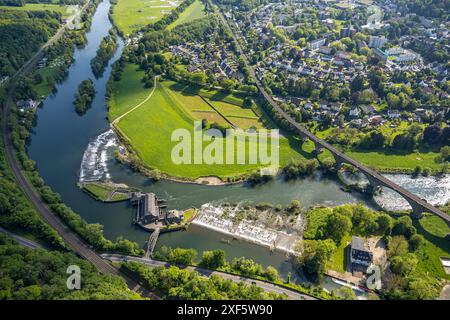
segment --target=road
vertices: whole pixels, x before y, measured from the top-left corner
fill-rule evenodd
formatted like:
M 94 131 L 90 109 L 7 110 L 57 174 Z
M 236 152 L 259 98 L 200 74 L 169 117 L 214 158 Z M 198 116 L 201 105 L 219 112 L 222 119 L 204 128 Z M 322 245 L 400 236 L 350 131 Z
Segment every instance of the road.
M 301 136 L 310 140 L 331 152 L 337 161 L 337 162 L 350 164 L 359 170 L 368 178 L 369 182 L 373 182 L 378 185 L 390 188 L 405 198 L 411 206 L 414 212 L 430 212 L 440 217 L 450 225 L 450 216 L 430 204 L 426 201 L 378 173 L 355 160 L 337 149 L 330 144 L 316 136 L 296 121 L 276 103 L 272 96 L 268 94 L 263 85 L 256 76 L 254 69 L 249 62 L 247 57 L 234 31 L 230 26 L 220 9 L 210 3 L 210 5 L 218 16 L 221 22 L 229 32 L 235 42 L 238 53 L 243 59 L 244 63 L 248 69 L 251 77 L 253 78 L 258 89 L 269 104 L 287 121 L 299 132 Z
M 32 249 L 45 248 L 42 246 L 34 242 L 17 235 L 7 230 L 0 227 L 0 233 L 3 233 L 11 237 L 16 240 L 19 244 L 28 248 Z
M 237 282 L 243 282 L 249 285 L 254 284 L 265 291 L 280 294 L 286 294 L 290 300 L 317 300 L 316 298 L 273 284 L 258 280 L 250 279 L 242 276 L 234 275 L 228 273 L 200 268 L 200 267 L 189 266 L 185 269 L 198 272 L 202 276 L 210 277 L 212 275 L 218 275 L 223 278 Z M 171 264 L 167 262 L 160 261 L 149 258 L 145 258 L 113 254 L 102 254 L 101 256 L 105 259 L 115 262 L 127 262 L 132 261 L 142 263 L 152 267 L 169 267 Z
M 59 40 L 65 32 L 67 26 L 77 17 L 74 15 L 68 20 L 66 24 L 60 27 L 53 37 L 48 40 L 35 55 L 22 66 L 11 79 L 10 88 L 3 108 L 2 121 L 2 137 L 4 142 L 7 161 L 15 177 L 17 183 L 36 210 L 47 223 L 58 232 L 58 233 L 74 252 L 75 252 L 81 257 L 89 261 L 97 267 L 100 272 L 107 274 L 111 274 L 118 275 L 124 278 L 129 288 L 139 293 L 144 296 L 153 297 L 152 294 L 114 267 L 99 256 L 95 251 L 90 248 L 71 230 L 56 216 L 50 211 L 32 185 L 26 178 L 22 171 L 11 142 L 8 121 L 9 116 L 13 103 L 13 95 L 17 84 L 16 81 L 23 75 L 30 71 L 41 57 L 47 48 Z M 91 1 L 88 1 L 79 12 L 80 16 L 86 9 Z

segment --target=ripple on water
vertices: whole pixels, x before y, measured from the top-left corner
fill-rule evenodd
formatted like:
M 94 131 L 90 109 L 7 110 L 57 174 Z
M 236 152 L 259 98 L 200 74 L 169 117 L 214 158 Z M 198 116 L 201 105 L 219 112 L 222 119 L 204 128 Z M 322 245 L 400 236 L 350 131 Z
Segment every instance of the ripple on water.
M 442 177 L 421 177 L 413 178 L 409 175 L 389 174 L 385 174 L 384 176 L 416 195 L 426 200 L 433 205 L 443 205 L 450 201 L 450 174 Z M 383 188 L 383 192 L 375 197 L 376 201 L 384 208 L 390 210 L 399 210 L 410 209 L 409 204 L 400 196 L 395 192 L 387 188 Z
M 110 179 L 110 175 L 107 164 L 112 152 L 117 146 L 117 138 L 113 130 L 110 129 L 99 135 L 90 141 L 83 155 L 80 168 L 79 181 L 80 183 L 90 181 L 106 180 Z

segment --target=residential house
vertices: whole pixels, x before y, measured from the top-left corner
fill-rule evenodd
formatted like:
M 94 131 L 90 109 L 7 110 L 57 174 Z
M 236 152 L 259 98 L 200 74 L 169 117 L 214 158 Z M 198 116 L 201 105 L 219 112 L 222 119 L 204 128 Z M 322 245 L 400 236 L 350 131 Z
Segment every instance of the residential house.
M 361 237 L 352 236 L 351 246 L 350 259 L 351 264 L 352 268 L 357 267 L 368 267 L 372 264 L 373 258 L 373 254 L 369 250 L 367 245 L 364 239 L 360 238 Z

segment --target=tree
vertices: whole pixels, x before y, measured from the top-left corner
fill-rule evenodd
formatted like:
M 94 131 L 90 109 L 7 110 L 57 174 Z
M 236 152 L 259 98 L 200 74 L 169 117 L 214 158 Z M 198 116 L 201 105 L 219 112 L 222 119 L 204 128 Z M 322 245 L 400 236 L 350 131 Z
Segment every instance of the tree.
M 191 265 L 197 256 L 197 251 L 194 249 L 188 249 L 178 248 L 172 249 L 165 246 L 162 246 L 159 253 L 160 255 L 163 260 L 177 264 L 186 265 Z
M 251 259 L 246 259 L 245 257 L 241 257 L 239 258 L 234 258 L 231 263 L 231 268 L 241 274 L 251 277 L 264 275 L 264 271 L 262 265 L 258 264 Z
M 224 251 L 222 250 L 214 250 L 210 251 L 204 251 L 200 263 L 201 266 L 206 268 L 213 269 L 217 269 L 222 267 L 226 265 L 226 255 Z
M 387 137 L 380 131 L 373 130 L 368 134 L 364 135 L 362 139 L 360 140 L 359 145 L 361 148 L 368 149 L 373 149 L 382 148 L 385 144 L 387 140 Z
M 408 243 L 404 236 L 395 236 L 390 239 L 390 240 L 388 244 L 388 255 L 391 257 L 404 255 L 408 253 Z
M 409 245 L 412 251 L 416 251 L 417 250 L 425 243 L 425 238 L 421 235 L 417 234 L 413 234 L 415 235 L 412 235 L 408 242 L 409 242 Z
M 350 84 L 350 86 L 352 93 L 359 91 L 361 91 L 364 87 L 364 77 L 361 75 L 357 75 L 352 81 Z
M 390 235 L 393 226 L 393 222 L 392 219 L 389 215 L 385 214 L 380 214 L 379 216 L 378 214 L 376 221 L 378 225 L 378 232 L 383 235 Z
M 390 259 L 391 264 L 390 265 L 391 270 L 395 273 L 400 275 L 405 276 L 409 274 L 416 268 L 418 261 L 417 257 L 413 254 L 412 253 L 408 253 L 408 254 L 400 256 L 395 256 Z
M 268 266 L 265 271 L 264 274 L 267 279 L 271 281 L 274 281 L 278 279 L 278 270 L 271 266 Z
M 428 126 L 424 129 L 423 136 L 423 141 L 431 145 L 433 145 L 439 143 L 441 138 L 442 130 L 440 126 L 435 124 L 433 125 Z
M 346 286 L 342 286 L 337 292 L 337 295 L 341 297 L 345 300 L 356 300 L 357 298 L 355 293 L 351 288 Z
M 223 79 L 220 83 L 220 84 L 224 91 L 229 93 L 235 86 L 235 81 L 231 79 Z
M 450 161 L 450 146 L 445 146 L 440 149 L 441 162 L 448 161 Z
M 318 279 L 320 279 L 325 271 L 325 267 L 331 256 L 336 249 L 335 243 L 330 239 L 324 240 L 302 240 L 297 246 L 296 250 L 299 254 L 296 261 L 297 266 L 302 267 L 308 274 L 312 275 Z
M 392 235 L 396 236 L 397 235 L 402 235 L 409 239 L 412 235 L 416 233 L 416 230 L 412 223 L 411 217 L 407 216 L 403 216 L 395 220 L 392 230 Z
M 400 107 L 400 98 L 396 95 L 392 93 L 388 93 L 387 96 L 387 101 L 389 108 L 394 109 L 399 109 Z
M 327 217 L 327 222 L 325 228 L 326 235 L 332 239 L 338 246 L 341 242 L 343 237 L 351 231 L 352 227 L 352 222 L 349 217 L 344 215 L 337 212 L 334 212 Z
M 439 285 L 436 280 L 430 277 L 427 276 L 423 277 L 418 277 L 409 279 L 408 284 L 408 298 L 416 300 L 430 300 L 434 299 L 439 296 Z

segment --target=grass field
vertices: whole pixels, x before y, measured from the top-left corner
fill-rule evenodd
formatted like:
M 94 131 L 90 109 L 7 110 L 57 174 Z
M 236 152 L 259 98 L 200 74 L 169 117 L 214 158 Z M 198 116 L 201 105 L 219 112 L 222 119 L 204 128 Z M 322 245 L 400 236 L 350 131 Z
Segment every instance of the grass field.
M 116 124 L 130 142 L 133 148 L 146 165 L 152 168 L 156 168 L 168 175 L 193 179 L 204 176 L 233 177 L 246 173 L 258 168 L 259 164 L 182 164 L 178 165 L 173 163 L 171 156 L 171 149 L 179 143 L 171 141 L 172 132 L 177 129 L 186 129 L 193 134 L 193 121 L 202 119 L 197 115 L 196 110 L 210 114 L 216 112 L 200 97 L 192 93 L 192 89 L 181 90 L 180 84 L 169 81 L 157 82 L 157 87 L 152 97 L 140 107 L 125 116 Z M 114 84 L 114 95 L 110 102 L 109 116 L 111 121 L 131 109 L 147 97 L 151 89 L 144 89 L 140 80 L 141 74 L 135 71 L 135 66 L 127 65 L 120 81 Z M 304 155 L 294 150 L 300 148 L 299 142 L 293 139 L 281 138 L 277 137 L 279 144 L 280 163 L 282 165 L 294 160 L 302 159 Z M 220 106 L 231 109 L 237 114 L 251 111 L 251 109 L 242 110 L 239 106 L 222 101 Z M 209 92 L 209 100 L 217 102 L 218 93 Z M 227 101 L 240 102 L 237 97 L 229 96 Z M 248 159 L 248 144 L 245 151 Z M 207 93 L 200 90 L 196 90 L 200 94 Z
M 23 6 L 0 6 L 0 10 L 7 10 L 28 11 L 46 11 L 44 10 L 52 11 L 60 13 L 63 18 L 66 18 L 70 16 L 73 12 L 72 13 L 67 10 L 68 6 L 64 5 L 54 4 L 38 4 L 28 3 Z
M 118 0 L 118 3 L 113 8 L 112 18 L 116 26 L 127 36 L 145 26 L 149 24 L 157 21 L 163 16 L 179 5 L 180 1 L 162 0 Z
M 421 219 L 419 220 L 421 225 L 426 231 L 434 236 L 443 238 L 448 234 L 450 233 L 450 227 L 446 224 L 444 220 L 443 220 L 437 216 L 431 215 L 427 216 L 425 216 Z
M 87 183 L 82 186 L 83 190 L 87 192 L 92 195 L 95 199 L 102 201 L 104 201 L 108 200 L 108 197 L 110 193 L 114 190 L 114 188 L 98 183 Z
M 346 271 L 346 263 L 347 263 L 345 255 L 346 255 L 346 250 L 345 250 L 348 245 L 349 242 L 351 242 L 351 235 L 346 235 L 342 240 L 340 245 L 337 248 L 337 249 L 332 255 L 330 259 L 327 263 L 327 268 L 338 272 L 343 273 Z
M 397 153 L 379 152 L 375 151 L 371 152 L 353 151 L 347 151 L 346 154 L 358 161 L 364 164 L 382 171 L 413 171 L 416 166 L 419 165 L 423 168 L 428 167 L 434 171 L 440 170 L 441 164 L 435 162 L 435 159 L 439 153 L 430 152 L 422 153 L 418 152 L 406 153 Z
M 203 3 L 199 0 L 197 0 L 188 7 L 180 14 L 179 18 L 168 26 L 167 29 L 170 30 L 177 26 L 194 20 L 197 19 L 205 17 L 205 8 Z
M 392 151 L 394 150 L 387 149 L 371 151 L 353 149 L 344 152 L 358 161 L 370 167 L 383 171 L 397 171 L 401 172 L 405 171 L 412 172 L 416 166 L 420 166 L 423 168 L 428 167 L 433 171 L 437 172 L 441 169 L 442 164 L 436 162 L 435 160 L 439 153 L 428 150 L 419 150 L 414 152 L 410 152 L 398 150 Z M 393 137 L 404 132 L 409 126 L 407 122 L 403 121 L 398 127 L 392 128 L 387 124 L 380 126 L 380 130 L 387 136 Z M 329 128 L 322 131 L 315 131 L 315 134 L 322 139 L 326 139 L 331 133 L 332 135 L 333 128 Z M 354 143 L 359 139 L 355 136 Z M 426 125 L 422 125 L 423 129 Z
M 450 242 L 443 237 L 445 232 L 450 232 L 444 221 L 437 217 L 433 216 L 426 216 L 419 220 L 413 220 L 414 225 L 417 229 L 418 233 L 423 235 L 426 240 L 425 244 L 415 253 L 419 259 L 419 262 L 414 272 L 418 274 L 429 274 L 435 277 L 442 278 L 450 280 L 450 275 L 446 274 L 440 260 L 440 257 L 445 257 L 450 258 Z

